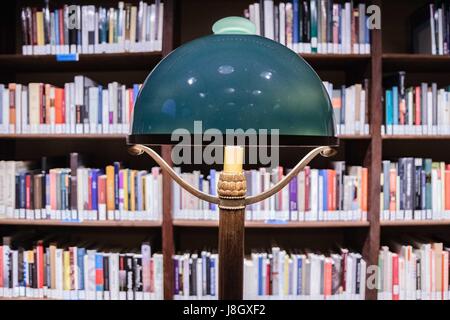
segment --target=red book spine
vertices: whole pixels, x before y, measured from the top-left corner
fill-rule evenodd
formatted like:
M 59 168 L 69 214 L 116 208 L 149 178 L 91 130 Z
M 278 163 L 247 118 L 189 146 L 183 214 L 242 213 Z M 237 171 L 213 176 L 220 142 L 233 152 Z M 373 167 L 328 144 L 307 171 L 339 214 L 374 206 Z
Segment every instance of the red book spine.
M 28 173 L 26 176 L 25 182 L 26 194 L 26 209 L 31 209 L 31 177 Z
M 398 255 L 393 253 L 392 258 L 392 300 L 399 300 L 399 270 Z
M 332 267 L 331 263 L 329 259 L 326 259 L 324 266 L 324 297 L 331 296 L 332 284 Z
M 271 295 L 271 288 L 270 283 L 271 273 L 270 262 L 268 258 L 266 261 L 266 290 L 265 290 L 267 295 Z
M 415 89 L 415 125 L 421 125 L 421 89 L 418 85 Z
M 60 45 L 64 45 L 65 44 L 64 33 L 64 16 L 63 9 L 59 9 L 58 11 L 59 17 L 59 29 L 60 41 Z
M 448 165 L 445 171 L 445 210 L 450 210 L 450 169 Z
M 333 172 L 334 173 L 336 172 L 333 170 L 327 170 L 328 180 L 328 187 L 327 194 L 328 200 L 327 198 L 328 210 L 330 211 L 334 211 L 335 209 L 334 204 L 335 206 L 335 198 L 334 194 L 335 184 Z
M 38 288 L 43 288 L 44 286 L 44 261 L 43 256 L 44 258 L 43 248 L 43 244 L 42 242 L 38 242 L 36 250 L 37 252 L 37 256 L 36 254 L 37 259 L 36 264 L 37 262 L 37 282 Z

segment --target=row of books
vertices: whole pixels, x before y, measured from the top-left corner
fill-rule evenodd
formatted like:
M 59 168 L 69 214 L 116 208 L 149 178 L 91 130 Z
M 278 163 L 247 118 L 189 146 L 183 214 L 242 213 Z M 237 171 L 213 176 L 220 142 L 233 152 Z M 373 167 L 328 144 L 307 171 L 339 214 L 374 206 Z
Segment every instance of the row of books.
M 19 161 L 0 161 L 0 217 L 7 218 L 37 220 L 56 220 L 80 222 L 87 220 L 161 220 L 162 214 L 162 176 L 158 167 L 152 168 L 151 172 L 121 168 L 120 163 L 116 162 L 104 169 L 78 167 L 77 160 L 77 153 L 72 153 L 71 158 L 71 168 L 55 168 L 47 170 L 41 168 L 33 169 L 31 164 Z
M 413 15 L 412 19 L 413 23 L 412 31 L 413 39 L 413 48 L 414 52 L 427 54 L 440 55 L 446 55 L 450 54 L 450 4 L 446 1 L 437 1 L 428 4 Z
M 72 5 L 66 4 L 60 7 L 50 8 L 49 0 L 45 0 L 44 8 L 30 7 L 24 7 L 21 11 L 22 37 L 22 51 L 23 55 L 66 54 L 93 54 L 125 52 L 137 52 L 158 51 L 162 50 L 163 19 L 164 5 L 158 0 L 151 4 L 141 1 L 137 6 L 130 3 L 118 2 L 117 8 L 96 7 L 95 5 Z
M 430 159 L 414 158 L 411 157 L 407 158 L 399 158 L 397 164 L 387 160 L 383 162 L 383 166 L 381 175 L 380 216 L 380 220 L 431 220 L 450 219 L 450 165 L 440 162 L 434 162 Z
M 173 256 L 174 276 L 174 299 L 179 300 L 190 299 L 188 300 L 199 299 L 218 299 L 218 255 L 207 251 L 203 251 L 199 254 L 195 253 L 187 253 Z
M 353 2 L 338 3 L 331 0 L 294 0 L 277 4 L 272 0 L 260 0 L 259 3 L 250 4 L 248 9 L 244 10 L 244 15 L 256 25 L 257 34 L 281 43 L 298 53 L 346 54 L 370 54 L 370 32 L 368 26 L 368 17 L 366 13 L 366 5 L 362 3 L 354 5 Z
M 131 89 L 114 81 L 105 87 L 84 76 L 75 76 L 73 82 L 65 83 L 63 89 L 50 84 L 38 83 L 30 83 L 26 85 L 11 83 L 6 85 L 0 84 L 0 133 L 49 134 L 111 134 L 128 133 L 132 110 L 140 88 L 140 84 L 135 84 Z
M 338 253 L 327 256 L 315 253 L 295 254 L 286 252 L 278 247 L 273 247 L 270 252 L 260 253 L 252 253 L 250 257 L 244 260 L 244 299 L 250 300 L 261 299 L 307 299 L 318 300 L 323 299 L 338 300 L 342 299 L 349 300 L 364 299 L 365 295 L 366 263 L 358 253 L 353 253 L 344 248 Z M 174 299 L 180 300 L 205 299 L 217 299 L 218 277 L 218 256 L 207 251 L 203 251 L 199 254 L 195 253 L 187 253 L 173 256 L 174 266 Z
M 0 296 L 9 298 L 18 297 L 43 298 L 74 300 L 138 300 L 163 299 L 163 260 L 162 254 L 151 253 L 151 246 L 147 243 L 143 243 L 140 250 L 133 252 L 123 252 L 119 250 L 106 251 L 105 249 L 71 245 L 61 246 L 56 243 L 45 244 L 39 240 L 34 246 L 27 249 L 15 245 L 10 237 L 3 237 L 3 243 L 0 247 Z
M 379 252 L 378 265 L 379 269 L 378 278 L 378 300 L 448 300 L 449 296 L 449 254 L 450 248 L 445 248 L 441 242 L 422 243 L 418 241 L 414 241 L 409 245 L 394 244 L 391 249 L 387 246 L 383 246 Z
M 357 84 L 347 87 L 344 85 L 338 87 L 329 82 L 325 81 L 323 83 L 330 97 L 333 107 L 336 126 L 336 133 L 339 135 L 369 135 L 369 84 L 368 79 L 365 79 L 363 84 Z
M 329 221 L 333 220 L 358 221 L 367 220 L 367 204 L 368 172 L 367 168 L 356 166 L 346 166 L 344 161 L 333 162 L 333 169 L 312 169 L 308 166 L 284 188 L 279 192 L 270 198 L 247 207 L 246 220 L 286 221 Z M 175 219 L 218 220 L 218 206 L 200 200 L 181 188 L 173 182 L 173 214 Z M 262 168 L 245 172 L 247 183 L 247 195 L 253 195 L 258 194 L 274 185 L 284 177 L 284 171 L 283 167 L 271 168 Z M 206 193 L 216 194 L 219 174 L 216 170 L 212 169 L 206 177 L 199 170 L 192 173 L 181 173 L 179 168 L 175 168 L 179 174 L 192 185 Z
M 407 135 L 445 135 L 450 134 L 450 87 L 442 88 L 438 88 L 436 83 L 429 84 L 425 83 L 415 86 L 405 88 L 405 72 L 398 72 L 399 83 L 391 87 L 385 91 L 385 124 L 382 133 L 388 135 L 398 134 Z
M 342 300 L 365 300 L 366 268 L 366 263 L 359 253 L 350 252 L 346 249 L 341 249 L 339 253 L 328 255 L 310 252 L 298 254 L 286 252 L 278 247 L 273 247 L 270 252 L 258 253 L 252 253 L 250 259 L 246 259 L 244 265 L 244 289 L 245 299 L 281 299 Z

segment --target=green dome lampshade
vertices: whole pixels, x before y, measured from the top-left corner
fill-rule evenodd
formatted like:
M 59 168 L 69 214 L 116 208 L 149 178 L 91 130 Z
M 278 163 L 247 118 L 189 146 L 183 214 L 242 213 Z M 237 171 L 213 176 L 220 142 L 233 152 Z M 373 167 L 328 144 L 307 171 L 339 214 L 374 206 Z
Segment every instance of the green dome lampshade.
M 337 145 L 331 101 L 321 80 L 308 63 L 288 48 L 274 41 L 254 34 L 255 27 L 249 20 L 238 17 L 230 17 L 218 21 L 213 27 L 214 34 L 194 40 L 179 47 L 163 59 L 149 75 L 141 88 L 133 110 L 131 133 L 128 137 L 128 143 L 137 144 L 174 144 L 179 142 L 171 140 L 172 131 L 183 128 L 194 135 L 194 121 L 201 121 L 203 131 L 214 128 L 225 134 L 227 129 L 257 130 L 266 129 L 269 133 L 274 129 L 279 129 L 279 145 Z

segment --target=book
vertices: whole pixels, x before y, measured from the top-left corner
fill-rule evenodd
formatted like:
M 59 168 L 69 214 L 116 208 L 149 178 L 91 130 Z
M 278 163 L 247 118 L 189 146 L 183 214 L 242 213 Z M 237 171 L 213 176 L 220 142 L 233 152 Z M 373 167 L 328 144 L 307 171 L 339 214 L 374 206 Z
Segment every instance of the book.
M 22 54 L 29 55 L 101 54 L 106 53 L 133 52 L 143 52 L 162 51 L 162 45 L 164 4 L 160 0 L 156 0 L 152 4 L 141 1 L 136 5 L 119 1 L 116 8 L 91 5 L 78 5 L 70 6 L 66 4 L 54 7 L 50 11 L 47 0 L 45 7 L 41 8 L 35 7 L 23 7 L 21 11 L 22 45 Z
M 366 4 L 355 4 L 351 2 L 339 3 L 332 0 L 295 0 L 277 3 L 272 0 L 266 0 L 251 4 L 244 11 L 244 16 L 248 17 L 256 26 L 257 34 L 279 42 L 298 53 L 343 54 L 370 54 L 370 31 L 367 26 Z

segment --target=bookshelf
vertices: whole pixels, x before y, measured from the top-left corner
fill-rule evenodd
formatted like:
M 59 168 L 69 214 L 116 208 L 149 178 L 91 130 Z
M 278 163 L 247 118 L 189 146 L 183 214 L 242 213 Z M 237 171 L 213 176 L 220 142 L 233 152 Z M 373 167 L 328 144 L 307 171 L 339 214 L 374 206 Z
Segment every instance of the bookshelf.
M 366 77 L 370 80 L 369 112 L 370 134 L 358 136 L 341 135 L 342 145 L 339 150 L 344 160 L 369 167 L 369 203 L 368 222 L 309 222 L 278 224 L 269 224 L 262 222 L 246 222 L 246 250 L 252 246 L 263 247 L 273 240 L 285 243 L 287 247 L 315 245 L 326 248 L 336 243 L 353 247 L 361 252 L 368 264 L 377 264 L 378 252 L 381 243 L 396 236 L 392 229 L 407 227 L 420 235 L 423 227 L 449 228 L 450 221 L 380 221 L 379 204 L 381 163 L 382 159 L 411 155 L 426 156 L 430 152 L 437 154 L 437 159 L 450 160 L 445 150 L 435 151 L 430 149 L 450 142 L 450 135 L 428 136 L 416 136 L 406 135 L 382 136 L 380 130 L 383 120 L 383 72 L 403 70 L 432 81 L 434 76 L 448 77 L 450 70 L 450 56 L 435 56 L 411 53 L 409 39 L 409 15 L 428 1 L 390 0 L 368 0 L 364 3 L 380 5 L 382 12 L 382 30 L 371 30 L 371 55 L 302 54 L 303 58 L 316 70 L 323 80 L 335 81 L 341 84 L 352 84 Z M 89 55 L 81 55 L 78 62 L 57 62 L 54 56 L 23 56 L 19 53 L 20 37 L 9 31 L 14 30 L 20 35 L 19 12 L 20 6 L 42 3 L 32 0 L 15 1 L 7 1 L 0 13 L 0 82 L 5 83 L 18 81 L 25 83 L 46 77 L 44 81 L 61 84 L 62 79 L 78 74 L 88 74 L 94 78 L 142 82 L 150 70 L 165 56 L 182 43 L 210 33 L 210 27 L 215 20 L 228 15 L 241 15 L 251 0 L 228 1 L 224 0 L 164 0 L 164 29 L 162 52 Z M 207 245 L 217 248 L 217 221 L 172 220 L 172 188 L 170 176 L 163 172 L 163 221 L 150 222 L 130 221 L 86 221 L 81 223 L 52 221 L 0 220 L 0 233 L 11 225 L 18 230 L 23 227 L 44 228 L 49 231 L 67 232 L 76 233 L 86 229 L 95 229 L 97 236 L 111 237 L 118 228 L 125 237 L 138 229 L 140 233 L 148 233 L 159 239 L 159 249 L 164 255 L 164 298 L 170 300 L 173 296 L 172 254 L 188 248 L 198 250 Z M 88 135 L 0 134 L 0 155 L 2 159 L 37 159 L 45 154 L 63 156 L 72 151 L 89 154 L 96 164 L 104 164 L 123 159 L 129 167 L 148 168 L 153 164 L 145 158 L 134 158 L 128 155 L 124 134 Z M 156 149 L 171 164 L 171 146 L 163 145 Z M 376 299 L 376 291 L 366 290 L 366 299 Z M 113 1 L 79 1 L 73 2 L 111 4 Z M 100 143 L 103 151 L 98 153 Z

